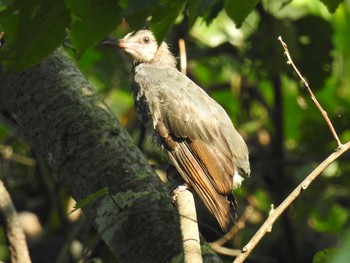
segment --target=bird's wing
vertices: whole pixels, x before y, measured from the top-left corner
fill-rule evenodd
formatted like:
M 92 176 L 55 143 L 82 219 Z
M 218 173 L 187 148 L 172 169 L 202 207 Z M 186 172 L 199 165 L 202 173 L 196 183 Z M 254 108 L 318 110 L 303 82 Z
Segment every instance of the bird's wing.
M 221 106 L 212 99 L 192 81 L 175 69 L 169 69 L 150 72 L 148 79 L 151 83 L 162 109 L 156 121 L 157 133 L 164 139 L 170 158 L 185 181 L 193 187 L 210 211 L 217 219 L 223 229 L 227 226 L 230 216 L 230 203 L 226 197 L 232 193 L 233 185 L 233 177 L 236 171 L 235 160 L 240 158 L 245 161 L 247 157 L 247 150 L 244 142 L 233 126 L 228 116 Z
M 202 165 L 202 162 L 198 159 L 197 155 L 193 153 L 191 144 L 186 141 L 182 143 L 178 143 L 176 148 L 169 152 L 169 156 L 175 166 L 179 172 L 186 182 L 192 186 L 203 202 L 209 210 L 215 217 L 218 221 L 222 229 L 225 231 L 229 223 L 230 217 L 230 203 L 228 200 L 226 195 L 220 194 L 214 186 L 210 176 L 209 177 L 208 173 Z M 235 203 L 233 203 L 235 209 Z
M 155 72 L 159 79 L 154 79 L 153 83 L 156 83 L 159 100 L 163 108 L 160 119 L 175 141 L 180 140 L 189 142 L 188 146 L 191 151 L 196 157 L 202 168 L 206 170 L 210 180 L 219 193 L 226 194 L 232 191 L 232 178 L 235 171 L 235 167 L 240 170 L 240 163 L 247 163 L 247 149 L 243 140 L 234 128 L 231 121 L 221 106 L 211 98 L 204 91 L 188 78 L 174 68 Z

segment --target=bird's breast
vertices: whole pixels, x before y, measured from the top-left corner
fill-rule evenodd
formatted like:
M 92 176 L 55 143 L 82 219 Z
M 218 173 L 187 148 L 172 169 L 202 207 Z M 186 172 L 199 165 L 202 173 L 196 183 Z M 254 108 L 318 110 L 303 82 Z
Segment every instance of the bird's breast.
M 146 128 L 149 136 L 155 145 L 162 147 L 162 141 L 159 135 L 156 131 L 156 127 L 161 118 L 161 110 L 162 104 L 157 93 L 155 91 L 157 90 L 147 80 L 143 80 L 141 75 L 141 81 L 139 76 L 136 75 L 133 79 L 132 88 L 134 103 L 135 110 L 138 118 L 142 121 Z

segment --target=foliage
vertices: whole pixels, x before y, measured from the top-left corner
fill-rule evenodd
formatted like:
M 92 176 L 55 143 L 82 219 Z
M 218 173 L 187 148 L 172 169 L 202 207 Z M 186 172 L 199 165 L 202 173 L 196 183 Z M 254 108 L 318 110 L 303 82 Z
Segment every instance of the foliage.
M 69 29 L 69 36 L 72 42 L 72 44 L 79 54 L 98 41 L 102 39 L 112 31 L 121 21 L 121 9 L 116 1 L 110 0 L 96 1 L 98 0 L 85 1 L 67 0 L 65 2 L 69 10 L 70 10 L 71 22 Z
M 254 8 L 257 4 L 258 4 L 259 0 L 249 1 L 240 0 L 238 1 L 226 1 L 224 7 L 225 10 L 232 20 L 236 23 L 237 27 L 241 27 L 242 23 L 243 23 L 247 16 Z
M 70 39 L 79 57 L 88 48 L 99 42 L 120 23 L 122 17 L 124 16 L 131 28 L 139 28 L 145 25 L 146 20 L 151 16 L 150 26 L 157 38 L 161 41 L 168 32 L 183 9 L 191 25 L 199 16 L 204 18 L 206 22 L 211 22 L 217 15 L 219 10 L 223 8 L 239 28 L 259 1 L 235 1 L 231 0 L 221 1 L 191 1 L 187 4 L 185 0 L 177 1 L 165 1 L 155 0 L 141 1 L 137 0 L 121 1 L 105 0 L 101 1 L 93 0 L 68 0 L 64 1 L 52 0 L 47 1 L 41 0 L 24 1 L 18 0 L 0 2 L 0 30 L 5 32 L 8 43 L 0 54 L 0 59 L 10 67 L 20 70 L 38 63 L 60 45 L 64 40 L 68 29 Z M 323 1 L 330 11 L 334 12 L 341 1 Z
M 108 190 L 108 188 L 103 188 L 98 191 L 89 195 L 81 201 L 75 204 L 72 210 L 68 213 L 71 214 L 78 210 L 78 209 L 82 208 L 100 197 L 109 193 Z
M 329 262 L 332 257 L 335 253 L 336 252 L 335 249 L 324 249 L 324 250 L 317 252 L 314 257 L 313 262 L 314 263 L 318 263 Z
M 177 39 L 182 38 L 186 41 L 188 61 L 187 68 L 188 75 L 224 107 L 247 142 L 250 150 L 252 174 L 241 190 L 237 190 L 240 216 L 249 203 L 256 210 L 244 228 L 234 237 L 233 246 L 241 249 L 266 217 L 272 202 L 276 207 L 298 183 L 322 160 L 335 149 L 336 145 L 323 119 L 298 81 L 286 64 L 277 37 L 281 35 L 288 46 L 294 60 L 328 114 L 343 142 L 350 140 L 350 69 L 350 1 L 286 0 L 266 1 L 204 0 L 200 1 L 138 0 L 127 1 L 35 0 L 2 0 L 0 4 L 0 30 L 5 32 L 5 43 L 0 49 L 0 60 L 10 69 L 18 70 L 37 64 L 68 38 L 73 46 L 79 67 L 122 123 L 126 126 L 152 162 L 158 163 L 162 162 L 147 140 L 143 140 L 141 127 L 135 119 L 129 87 L 130 63 L 113 48 L 96 45 L 110 33 L 118 37 L 146 25 L 153 29 L 160 42 L 166 35 L 173 52 L 178 56 Z M 349 212 L 350 180 L 347 175 L 350 170 L 349 157 L 345 156 L 330 166 L 299 198 L 281 219 L 274 225 L 271 233 L 263 239 L 254 253 L 257 257 L 272 259 L 279 262 L 326 262 L 334 256 L 333 262 L 341 262 L 348 258 L 346 245 L 349 240 Z M 63 223 L 68 221 L 66 216 L 69 199 L 64 191 L 60 189 L 43 160 L 37 157 L 29 144 L 16 136 L 6 126 L 0 126 L 0 145 L 8 146 L 14 155 L 1 149 L 0 168 L 0 178 L 6 182 L 20 210 L 31 210 L 38 214 L 47 231 L 44 236 L 67 237 L 62 230 L 73 229 Z M 207 227 L 209 215 L 199 209 L 202 232 L 208 240 L 214 240 L 218 233 L 210 230 L 215 226 Z M 83 245 L 91 243 L 95 232 L 89 229 L 90 236 L 78 235 L 75 240 Z M 100 257 L 103 253 L 96 248 L 91 254 Z M 333 249 L 340 242 L 344 242 L 339 249 Z M 5 246 L 0 246 L 1 256 Z M 144 23 L 151 16 L 151 20 Z
M 138 0 L 122 1 L 105 0 L 101 1 L 93 0 L 68 0 L 64 1 L 52 0 L 47 1 L 41 0 L 24 1 L 18 0 L 0 2 L 0 30 L 5 32 L 8 44 L 1 50 L 0 57 L 8 67 L 21 70 L 38 63 L 65 41 L 66 29 L 68 29 L 70 39 L 79 57 L 86 49 L 102 40 L 121 22 L 121 18 L 125 17 L 131 28 L 139 28 L 145 26 L 145 22 L 151 15 L 153 19 L 149 23 L 157 38 L 161 41 L 166 35 L 185 6 L 186 1 L 166 1 L 154 0 L 142 1 Z M 225 6 L 232 18 L 242 23 L 254 6 L 245 7 L 244 2 L 232 6 L 233 1 L 226 1 Z M 218 13 L 206 15 L 201 1 L 197 1 L 190 1 L 186 12 L 191 22 L 196 19 L 199 11 L 208 22 Z M 246 12 L 236 12 L 236 10 L 243 10 Z M 211 7 L 207 0 L 206 6 Z

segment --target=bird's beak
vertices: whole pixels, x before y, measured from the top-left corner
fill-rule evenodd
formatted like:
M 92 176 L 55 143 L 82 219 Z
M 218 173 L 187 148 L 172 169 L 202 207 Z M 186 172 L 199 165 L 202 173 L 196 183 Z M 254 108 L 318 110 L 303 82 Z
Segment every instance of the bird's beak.
M 107 39 L 101 42 L 103 43 L 100 44 L 105 45 L 117 45 L 117 41 L 119 40 L 116 39 Z
M 122 39 L 107 39 L 102 42 L 102 45 L 111 45 L 116 46 L 121 49 L 122 49 L 126 48 L 125 41 Z

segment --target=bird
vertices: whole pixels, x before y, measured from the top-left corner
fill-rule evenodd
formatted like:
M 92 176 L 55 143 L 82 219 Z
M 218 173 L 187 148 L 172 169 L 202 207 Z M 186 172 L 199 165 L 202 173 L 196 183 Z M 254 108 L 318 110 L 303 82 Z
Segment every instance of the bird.
M 131 58 L 132 62 L 131 85 L 136 113 L 146 127 L 152 142 L 166 152 L 170 160 L 187 185 L 194 190 L 217 221 L 223 231 L 227 230 L 231 216 L 231 209 L 236 213 L 237 205 L 232 191 L 239 187 L 244 179 L 250 175 L 250 166 L 247 146 L 242 137 L 236 130 L 225 110 L 200 87 L 176 68 L 177 62 L 165 41 L 158 43 L 152 31 L 145 29 L 129 33 L 121 39 L 114 41 L 115 45 Z

